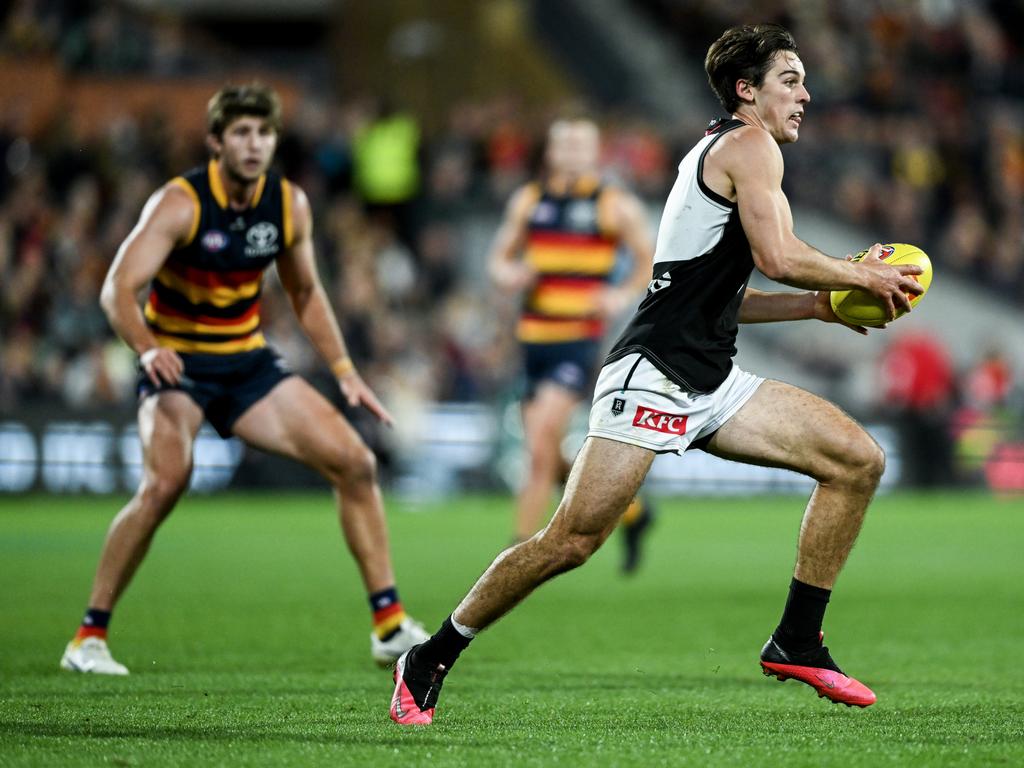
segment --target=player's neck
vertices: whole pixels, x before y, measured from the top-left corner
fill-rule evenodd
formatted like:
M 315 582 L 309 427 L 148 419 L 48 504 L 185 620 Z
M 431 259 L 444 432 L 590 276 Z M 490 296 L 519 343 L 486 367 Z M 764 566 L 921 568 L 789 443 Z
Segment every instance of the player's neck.
M 241 179 L 230 173 L 223 163 L 219 160 L 214 160 L 215 171 L 218 177 L 230 208 L 237 210 L 243 210 L 250 207 L 260 185 L 261 177 L 252 181 Z
M 589 191 L 596 186 L 597 176 L 596 172 L 586 171 L 581 173 L 559 172 L 552 173 L 548 178 L 546 183 L 549 190 L 556 194 L 565 194 L 574 193 L 581 194 Z
M 732 115 L 733 119 L 737 119 L 746 124 L 755 127 L 767 130 L 767 127 L 765 123 L 756 112 L 741 107 Z

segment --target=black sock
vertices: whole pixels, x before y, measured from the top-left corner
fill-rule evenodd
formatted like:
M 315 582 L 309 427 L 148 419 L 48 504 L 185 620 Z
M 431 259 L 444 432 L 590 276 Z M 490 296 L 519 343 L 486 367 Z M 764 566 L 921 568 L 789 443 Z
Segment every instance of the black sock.
M 88 608 L 81 623 L 82 626 L 100 629 L 107 629 L 111 618 L 112 612 L 92 608 Z
M 776 639 L 786 650 L 800 652 L 812 650 L 818 646 L 825 611 L 831 594 L 830 590 L 806 584 L 794 578 L 791 582 L 788 598 L 781 621 L 774 634 Z
M 468 646 L 472 639 L 464 636 L 456 630 L 449 615 L 444 621 L 438 631 L 415 651 L 414 656 L 417 663 L 422 662 L 433 666 L 441 663 L 447 671 L 451 668 L 462 651 Z

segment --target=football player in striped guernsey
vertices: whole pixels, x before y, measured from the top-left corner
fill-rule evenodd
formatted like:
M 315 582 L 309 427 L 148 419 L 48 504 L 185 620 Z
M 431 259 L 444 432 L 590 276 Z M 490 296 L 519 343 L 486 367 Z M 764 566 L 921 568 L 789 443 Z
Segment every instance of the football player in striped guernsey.
M 515 538 L 520 542 L 535 534 L 545 518 L 555 485 L 568 473 L 561 446 L 576 406 L 591 393 L 608 323 L 638 300 L 651 278 L 653 244 L 642 203 L 622 187 L 602 180 L 599 170 L 600 135 L 596 123 L 586 119 L 565 119 L 554 122 L 549 130 L 546 157 L 547 174 L 540 180 L 526 184 L 512 195 L 489 255 L 490 273 L 501 290 L 523 296 L 516 334 L 522 347 L 526 380 L 522 414 L 528 459 L 524 482 L 518 495 Z M 651 509 L 648 502 L 637 497 L 622 518 L 626 551 L 624 570 L 631 571 L 637 566 L 641 536 L 650 525 Z M 628 273 L 617 285 L 610 282 L 620 249 L 629 256 Z
M 129 670 L 112 658 L 105 640 L 112 611 L 146 554 L 155 533 L 190 483 L 194 439 L 205 418 L 224 437 L 235 435 L 251 446 L 298 460 L 321 473 L 334 488 L 342 530 L 368 593 L 372 616 L 371 655 L 380 664 L 390 663 L 426 633 L 406 615 L 397 594 L 374 455 L 340 412 L 301 377 L 291 374 L 260 332 L 260 295 L 264 271 L 273 264 L 303 330 L 333 373 L 348 405 L 364 407 L 386 424 L 392 418 L 354 367 L 315 267 L 310 204 L 300 188 L 270 169 L 280 130 L 280 102 L 275 91 L 256 83 L 222 88 L 210 101 L 207 109 L 209 163 L 167 182 L 150 197 L 136 226 L 117 252 L 102 289 L 101 303 L 116 333 L 139 355 L 139 432 L 143 449 L 143 474 L 137 493 L 112 521 L 103 547 L 84 619 L 60 662 L 62 669 L 123 676 Z M 148 297 L 143 309 L 136 298 L 148 285 Z

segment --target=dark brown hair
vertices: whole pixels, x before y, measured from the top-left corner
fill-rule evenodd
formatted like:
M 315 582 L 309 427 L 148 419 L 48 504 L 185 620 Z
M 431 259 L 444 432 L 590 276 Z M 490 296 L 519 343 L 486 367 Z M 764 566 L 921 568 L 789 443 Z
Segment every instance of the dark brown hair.
M 273 89 L 258 82 L 248 84 L 226 86 L 218 91 L 208 102 L 207 115 L 207 127 L 209 133 L 221 137 L 225 128 L 234 120 L 243 116 L 252 116 L 268 120 L 278 133 L 281 128 L 281 106 L 279 97 Z
M 709 47 L 705 62 L 705 69 L 712 89 L 728 114 L 734 113 L 741 103 L 735 88 L 737 80 L 744 80 L 757 88 L 762 84 L 777 52 L 782 51 L 798 52 L 794 37 L 784 28 L 775 24 L 760 24 L 732 27 L 725 32 Z

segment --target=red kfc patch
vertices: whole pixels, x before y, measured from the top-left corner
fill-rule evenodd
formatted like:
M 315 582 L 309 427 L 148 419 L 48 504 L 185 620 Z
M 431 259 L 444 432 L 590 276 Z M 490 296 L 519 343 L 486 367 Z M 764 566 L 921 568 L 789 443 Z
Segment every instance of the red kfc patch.
M 659 432 L 680 435 L 684 434 L 688 417 L 684 415 L 670 414 L 642 406 L 638 406 L 633 422 L 634 426 Z

